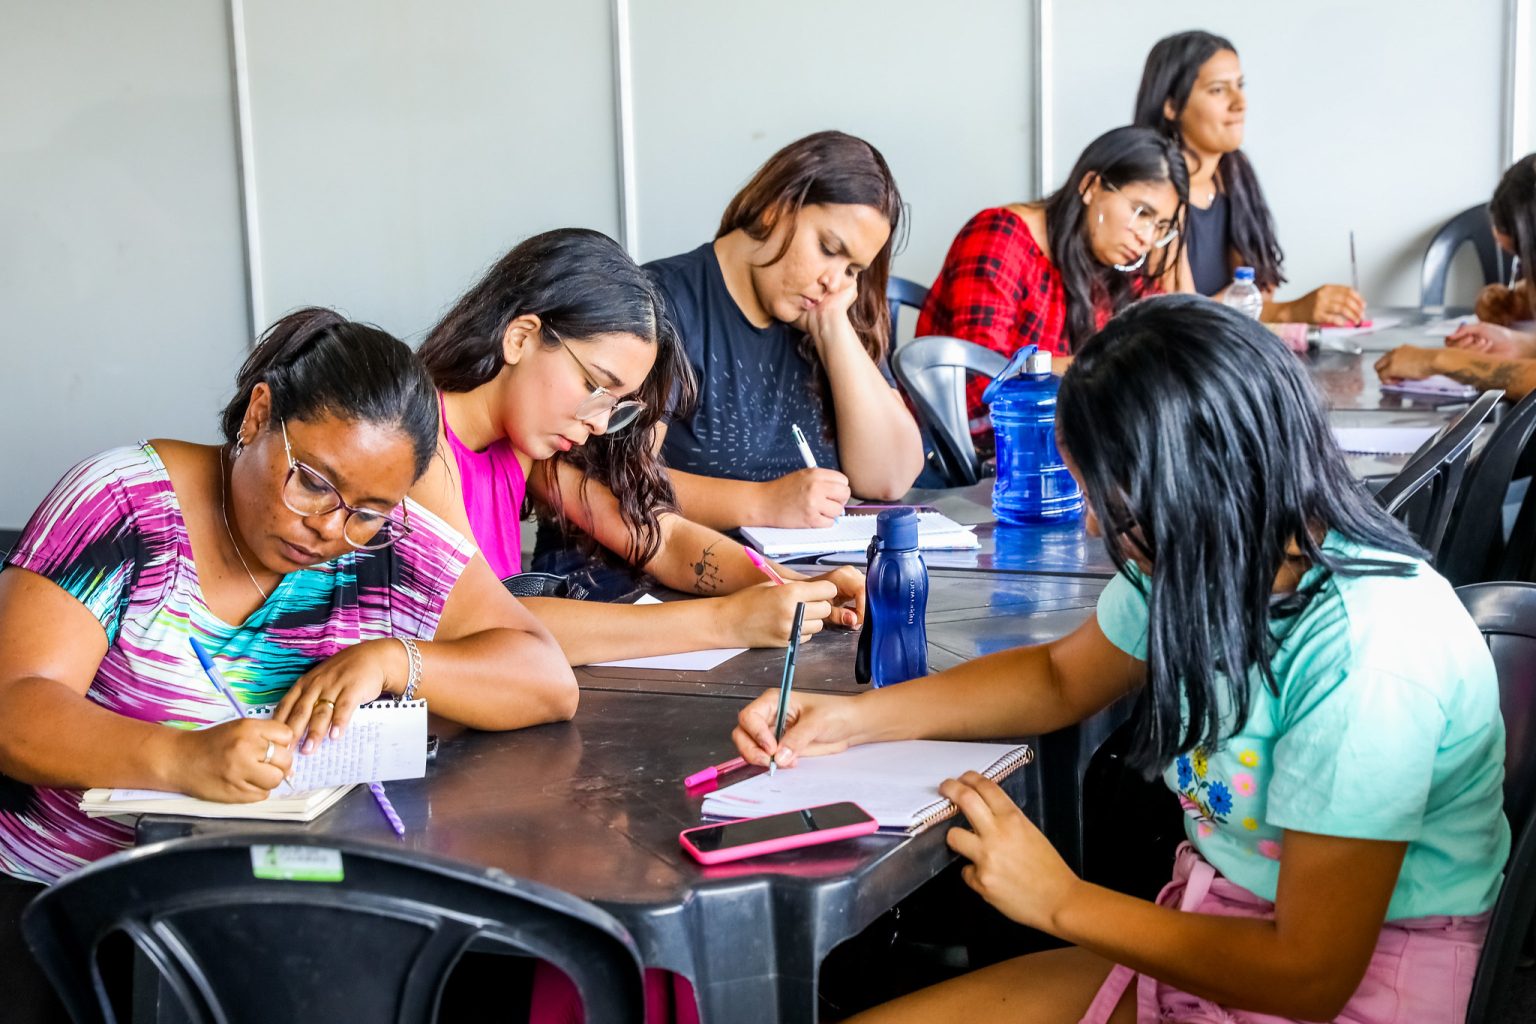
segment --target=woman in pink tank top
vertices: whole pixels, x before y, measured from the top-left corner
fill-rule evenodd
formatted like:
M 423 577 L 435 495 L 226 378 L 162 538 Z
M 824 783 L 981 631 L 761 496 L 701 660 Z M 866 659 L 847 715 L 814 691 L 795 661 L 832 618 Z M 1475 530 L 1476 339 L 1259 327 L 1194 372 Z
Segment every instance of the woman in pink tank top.
M 558 598 L 527 598 L 524 602 L 556 637 L 573 665 L 732 646 L 786 646 L 796 603 L 806 603 L 803 636 L 827 625 L 855 627 L 863 617 L 864 579 L 849 567 L 812 579 L 780 566 L 786 586 L 774 586 L 749 562 L 740 544 L 682 517 L 651 437 L 664 409 L 693 402 L 693 379 L 656 287 L 615 242 L 594 230 L 562 229 L 529 238 L 503 257 L 461 298 L 429 335 L 419 352 L 442 393 L 441 455 L 412 494 L 447 520 L 470 531 L 490 565 L 503 579 L 521 570 L 520 522 L 526 493 L 543 513 L 569 523 L 673 590 L 710 599 L 641 605 L 611 605 Z

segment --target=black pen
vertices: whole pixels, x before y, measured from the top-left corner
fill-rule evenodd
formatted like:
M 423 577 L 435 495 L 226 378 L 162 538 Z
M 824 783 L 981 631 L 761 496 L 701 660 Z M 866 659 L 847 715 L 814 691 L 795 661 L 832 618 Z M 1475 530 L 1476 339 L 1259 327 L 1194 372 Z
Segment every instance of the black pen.
M 782 739 L 788 702 L 791 694 L 796 658 L 804 617 L 805 605 L 801 601 L 796 606 L 781 682 L 775 730 L 776 745 Z M 770 759 L 769 768 L 770 777 L 776 772 L 777 749 Z

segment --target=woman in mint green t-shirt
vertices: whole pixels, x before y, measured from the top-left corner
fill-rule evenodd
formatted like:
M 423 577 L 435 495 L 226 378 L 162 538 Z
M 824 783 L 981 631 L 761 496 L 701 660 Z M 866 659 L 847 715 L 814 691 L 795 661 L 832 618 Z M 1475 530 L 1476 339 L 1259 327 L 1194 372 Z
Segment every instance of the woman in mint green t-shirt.
M 989 967 L 871 1011 L 861 1023 L 959 1018 L 1086 1022 L 1349 1020 L 1353 1024 L 1461 1020 L 1510 842 L 1502 807 L 1504 737 L 1495 672 L 1484 642 L 1447 582 L 1427 566 L 1413 541 L 1350 476 L 1309 376 L 1268 331 L 1222 306 L 1194 296 L 1166 296 L 1131 306 L 1084 346 L 1061 384 L 1056 425 L 1063 452 L 1089 498 L 1089 524 L 1122 570 L 1102 593 L 1095 618 L 1058 642 L 992 654 L 941 674 L 849 698 L 796 693 L 781 744 L 773 741 L 774 691 L 744 709 L 733 738 L 750 762 L 787 764 L 856 743 L 917 737 L 978 739 L 1043 733 L 1081 720 L 1136 690 L 1134 764 L 1163 776 L 1186 810 L 1188 841 L 1156 905 L 1080 881 L 999 786 L 974 773 L 942 785 L 972 826 L 950 830 L 949 845 L 971 861 L 964 879 L 1003 914 L 1074 944 Z

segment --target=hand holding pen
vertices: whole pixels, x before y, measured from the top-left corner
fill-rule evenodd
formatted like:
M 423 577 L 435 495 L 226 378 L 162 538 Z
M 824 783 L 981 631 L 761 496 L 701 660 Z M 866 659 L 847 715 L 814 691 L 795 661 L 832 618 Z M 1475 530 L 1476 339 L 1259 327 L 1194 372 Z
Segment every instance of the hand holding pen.
M 178 759 L 174 789 L 190 796 L 229 803 L 256 802 L 266 798 L 269 792 L 285 782 L 292 763 L 294 734 L 287 725 L 267 719 L 250 717 L 201 644 L 194 637 L 189 641 L 210 684 L 232 711 L 226 719 L 201 729 L 179 734 L 191 753 Z
M 796 659 L 800 640 L 800 628 L 804 614 L 804 604 L 797 606 L 781 679 L 774 737 L 776 749 L 783 736 L 787 710 L 792 690 Z M 770 758 L 768 766 L 770 777 L 777 771 L 777 751 Z

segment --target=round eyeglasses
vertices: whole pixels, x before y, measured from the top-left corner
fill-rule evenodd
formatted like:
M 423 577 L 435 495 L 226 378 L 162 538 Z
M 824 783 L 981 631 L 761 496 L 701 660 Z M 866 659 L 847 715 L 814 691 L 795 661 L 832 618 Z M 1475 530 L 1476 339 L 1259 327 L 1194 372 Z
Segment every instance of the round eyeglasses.
M 550 332 L 563 349 L 569 354 L 580 370 L 586 385 L 593 390 L 575 409 L 576 418 L 583 421 L 606 420 L 602 430 L 595 432 L 607 435 L 615 434 L 635 422 L 646 407 L 643 401 L 636 399 L 621 399 L 602 386 L 596 383 L 589 368 L 559 336 Z
M 388 548 L 411 531 L 408 511 L 403 503 L 390 513 L 360 508 L 347 504 L 335 486 L 319 471 L 294 458 L 284 422 L 280 422 L 289 467 L 282 489 L 283 502 L 290 510 L 302 516 L 326 515 L 343 508 L 348 514 L 343 525 L 343 536 L 351 547 L 370 551 Z
M 1152 248 L 1163 249 L 1173 242 L 1179 236 L 1179 230 L 1174 221 L 1166 219 L 1159 220 L 1155 210 L 1145 204 L 1132 199 L 1111 183 L 1104 181 L 1103 185 L 1105 189 L 1121 197 L 1130 204 L 1132 213 L 1131 222 L 1132 231 L 1139 237 L 1147 237 L 1150 233 Z

